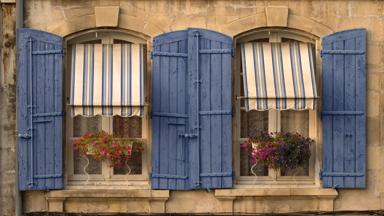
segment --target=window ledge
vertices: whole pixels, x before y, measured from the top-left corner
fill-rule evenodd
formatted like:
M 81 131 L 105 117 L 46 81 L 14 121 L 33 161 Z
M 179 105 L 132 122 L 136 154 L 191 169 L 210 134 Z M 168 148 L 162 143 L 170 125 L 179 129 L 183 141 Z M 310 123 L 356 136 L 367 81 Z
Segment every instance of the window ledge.
M 161 190 L 139 189 L 94 189 L 90 190 L 78 189 L 73 189 L 69 190 L 64 190 L 52 191 L 48 192 L 47 197 L 50 198 L 118 198 L 122 197 L 127 198 L 169 198 L 169 190 Z
M 133 189 L 94 189 L 90 190 L 82 189 L 73 189 L 69 190 L 48 191 L 45 196 L 48 206 L 48 212 L 62 212 L 67 211 L 71 212 L 84 211 L 89 212 L 98 211 L 102 212 L 110 209 L 102 205 L 110 205 L 114 204 L 116 209 L 111 210 L 118 212 L 127 210 L 126 208 L 135 213 L 165 213 L 165 203 L 168 199 L 170 194 L 168 190 Z M 100 199 L 102 199 L 103 203 L 100 203 Z
M 294 187 L 296 188 L 286 188 L 282 187 L 280 188 L 254 188 L 232 189 L 219 189 L 215 190 L 215 197 L 222 202 L 222 209 L 235 213 L 242 213 L 241 209 L 254 209 L 254 206 L 269 206 L 264 211 L 262 207 L 253 213 L 287 212 L 310 211 L 334 211 L 334 201 L 338 194 L 338 192 L 334 189 L 312 188 Z
M 338 193 L 336 189 L 312 188 L 308 188 L 298 187 L 296 188 L 253 188 L 231 189 L 219 189 L 215 190 L 215 196 L 218 198 L 235 197 L 233 198 L 240 197 L 272 197 L 277 196 L 281 197 L 292 196 L 309 196 L 321 198 L 329 198 L 333 199 L 337 197 Z

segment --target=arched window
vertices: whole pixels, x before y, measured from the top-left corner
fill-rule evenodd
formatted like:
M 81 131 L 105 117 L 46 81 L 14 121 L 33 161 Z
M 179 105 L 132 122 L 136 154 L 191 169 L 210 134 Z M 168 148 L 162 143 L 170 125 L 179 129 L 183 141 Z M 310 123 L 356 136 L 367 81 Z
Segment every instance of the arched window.
M 240 186 L 259 184 L 275 184 L 279 185 L 284 184 L 318 184 L 317 170 L 320 165 L 316 158 L 319 151 L 316 143 L 311 148 L 311 157 L 307 163 L 303 166 L 293 170 L 276 170 L 269 168 L 263 164 L 254 165 L 248 150 L 241 148 L 240 144 L 244 142 L 248 137 L 252 137 L 261 131 L 270 132 L 298 132 L 304 136 L 312 138 L 318 143 L 317 125 L 318 119 L 316 111 L 312 110 L 304 110 L 300 111 L 294 110 L 283 110 L 279 111 L 273 108 L 263 111 L 252 110 L 248 111 L 245 110 L 243 71 L 241 48 L 241 44 L 252 42 L 279 43 L 295 43 L 299 42 L 309 43 L 314 55 L 314 60 L 316 80 L 319 81 L 319 69 L 316 69 L 316 61 L 319 57 L 316 53 L 316 45 L 320 39 L 301 31 L 276 28 L 265 28 L 248 32 L 235 37 L 236 50 L 233 76 L 234 80 L 233 93 L 234 97 L 233 102 L 235 111 L 233 120 L 233 132 L 234 168 L 236 175 L 236 184 Z
M 147 99 L 149 91 L 146 63 L 147 56 L 146 53 L 147 37 L 135 33 L 121 30 L 101 29 L 97 29 L 79 33 L 74 35 L 68 36 L 65 41 L 66 51 L 66 110 L 68 114 L 66 118 L 66 185 L 70 187 L 83 186 L 92 186 L 99 185 L 112 186 L 117 185 L 121 186 L 148 187 L 148 145 L 143 145 L 144 149 L 142 152 L 132 152 L 131 159 L 121 166 L 112 167 L 108 161 L 101 161 L 95 160 L 90 156 L 83 156 L 74 148 L 73 141 L 85 134 L 104 131 L 118 138 L 141 140 L 146 144 L 149 136 L 147 106 L 143 107 L 141 116 L 122 117 L 118 115 L 94 115 L 89 117 L 81 115 L 71 116 L 72 108 L 70 104 L 71 92 L 71 78 L 73 68 L 73 56 L 75 47 L 82 44 L 85 46 L 100 44 L 103 46 L 120 44 L 121 46 L 125 45 L 129 47 L 134 44 L 142 46 L 143 58 L 142 67 L 143 65 L 144 104 L 148 103 Z M 111 58 L 115 58 L 120 57 L 112 54 Z M 102 77 L 93 77 L 96 80 Z

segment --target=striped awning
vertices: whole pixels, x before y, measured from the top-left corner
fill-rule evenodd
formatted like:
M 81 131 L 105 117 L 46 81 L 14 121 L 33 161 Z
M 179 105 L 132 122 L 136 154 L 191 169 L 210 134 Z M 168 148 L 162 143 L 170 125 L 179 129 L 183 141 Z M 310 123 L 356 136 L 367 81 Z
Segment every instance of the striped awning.
M 112 116 L 113 115 L 118 115 L 126 117 L 131 116 L 142 116 L 144 101 L 143 45 L 126 43 L 128 44 L 77 44 L 73 46 L 71 60 L 71 96 L 70 103 L 72 107 L 72 114 L 89 116 L 100 115 Z
M 243 82 L 245 105 L 245 110 L 257 110 L 261 111 L 270 109 L 283 110 L 291 109 L 296 110 L 315 109 L 317 96 L 313 57 L 312 48 L 310 44 L 306 43 L 268 43 L 257 42 L 253 43 L 245 43 L 241 45 L 243 78 Z

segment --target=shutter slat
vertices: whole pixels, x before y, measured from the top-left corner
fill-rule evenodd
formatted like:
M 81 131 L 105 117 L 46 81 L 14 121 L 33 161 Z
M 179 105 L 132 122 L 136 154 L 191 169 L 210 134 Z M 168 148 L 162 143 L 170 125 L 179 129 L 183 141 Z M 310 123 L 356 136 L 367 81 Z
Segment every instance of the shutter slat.
M 198 85 L 200 84 L 198 78 L 197 74 L 198 70 L 198 63 L 200 66 L 201 62 L 198 59 L 197 51 L 198 52 L 200 36 L 197 31 L 186 30 L 188 31 L 188 76 L 187 81 L 188 91 L 188 100 L 187 105 L 189 108 L 189 117 L 188 121 L 189 123 L 187 133 L 192 134 L 198 134 L 199 123 L 198 116 L 199 103 L 198 101 L 200 96 L 197 92 Z M 189 187 L 195 189 L 200 187 L 200 181 L 199 170 L 201 169 L 200 164 L 200 142 L 201 132 L 200 130 L 197 139 L 188 139 L 189 169 L 189 180 L 190 178 Z
M 206 31 L 202 31 L 200 39 L 202 42 L 199 50 L 201 62 L 200 68 L 201 80 L 201 106 L 199 111 L 201 122 L 201 150 L 201 168 L 200 172 L 201 182 L 201 188 L 228 188 L 232 187 L 232 118 L 231 114 L 232 106 L 232 99 L 231 95 L 232 91 L 231 85 L 232 39 L 217 32 Z
M 161 98 L 160 107 L 161 112 L 170 112 L 170 85 L 169 81 L 170 71 L 170 57 L 164 57 L 160 59 L 160 72 L 161 76 L 160 83 L 161 87 L 160 88 L 160 100 Z M 170 144 L 169 146 L 170 138 L 170 129 L 168 123 L 169 118 L 163 117 L 160 120 L 161 129 L 160 130 L 160 158 L 161 156 L 160 165 L 160 173 L 169 173 L 169 166 L 170 162 L 169 158 L 170 154 Z M 160 188 L 169 188 L 168 184 L 169 180 L 162 177 L 159 181 Z M 170 52 L 170 44 L 163 44 L 160 48 L 162 52 Z
M 185 59 L 179 58 L 177 60 L 177 113 L 187 113 L 186 100 L 186 83 L 187 67 L 187 63 Z M 186 140 L 179 136 L 178 135 L 177 142 L 177 158 L 180 159 L 176 166 L 176 171 L 177 175 L 183 175 L 183 176 L 187 175 L 186 165 L 188 160 L 188 155 L 186 145 Z M 181 127 L 177 127 L 176 133 L 179 134 L 185 133 L 186 119 L 178 118 L 176 122 L 181 125 L 184 125 Z M 178 53 L 187 53 L 187 44 L 186 39 L 182 41 L 178 41 Z M 186 181 L 178 179 L 176 183 L 176 189 L 180 190 L 187 187 Z
M 344 110 L 356 110 L 355 104 L 356 104 L 355 98 L 356 90 L 355 67 L 356 69 L 355 60 L 355 56 L 351 55 L 344 55 L 345 67 L 345 88 L 344 95 L 345 103 Z M 355 156 L 354 152 L 356 140 L 354 135 L 349 137 L 349 134 L 355 134 L 356 127 L 355 122 L 355 116 L 348 115 L 344 116 L 345 122 L 345 134 L 348 136 L 345 136 L 345 145 L 344 152 L 345 150 L 344 168 L 343 172 L 355 172 Z M 345 40 L 345 49 L 352 50 L 356 49 L 355 44 L 356 39 L 353 38 Z M 355 186 L 355 179 L 352 175 L 351 177 L 346 176 L 344 179 L 345 187 L 351 188 Z
M 366 170 L 365 163 L 366 142 L 365 131 L 366 106 L 365 102 L 366 86 L 365 68 L 366 36 L 366 30 L 362 29 L 355 29 L 336 33 L 323 38 L 323 70 L 322 74 L 323 78 L 323 97 L 323 110 L 322 114 L 323 126 L 323 167 L 322 178 L 324 187 L 349 188 L 365 188 L 365 174 Z
M 222 115 L 222 138 L 223 142 L 222 149 L 222 171 L 228 173 L 233 173 L 232 164 L 232 115 Z M 231 112 L 232 108 L 232 88 L 229 88 L 229 86 L 232 86 L 232 54 L 230 53 L 222 55 L 221 67 L 222 69 L 222 80 L 221 78 L 223 88 L 222 91 L 222 109 L 227 110 Z M 233 183 L 233 176 L 227 176 L 222 176 L 222 188 L 231 188 Z M 223 43 L 222 47 L 228 49 L 232 47 L 232 42 L 228 43 Z
M 186 87 L 185 83 L 186 79 L 186 58 L 180 58 L 186 51 L 185 42 L 186 44 L 186 34 L 180 34 L 179 31 L 174 38 L 171 33 L 163 39 L 162 36 L 154 38 L 154 52 L 157 57 L 153 59 L 152 110 L 152 134 L 152 189 L 176 189 L 183 190 L 188 189 L 188 173 L 186 172 L 187 158 L 185 139 L 178 135 L 186 133 L 186 123 L 185 119 L 189 117 L 185 106 L 187 95 Z M 184 40 L 180 37 L 184 35 Z M 167 43 L 167 38 L 171 40 Z
M 213 74 L 211 74 L 211 60 L 210 56 L 200 56 L 201 60 L 200 72 L 201 74 L 201 105 L 200 110 L 204 110 L 199 112 L 201 120 L 201 161 L 202 165 L 201 170 L 202 173 L 210 173 L 213 160 L 212 161 L 211 152 L 213 146 L 211 146 L 211 136 L 212 130 L 211 123 L 211 119 L 209 115 L 205 116 L 201 113 L 210 112 L 206 110 L 211 110 L 211 91 L 210 93 L 211 85 L 211 80 L 214 79 Z M 207 186 L 212 185 L 212 178 L 206 176 L 202 176 L 200 173 L 202 185 Z M 211 48 L 210 40 L 203 39 L 201 41 L 201 45 L 200 49 L 205 49 L 207 50 Z
M 63 189 L 63 184 L 63 108 L 62 104 L 63 96 L 63 69 L 62 65 L 63 55 L 63 42 L 61 37 L 48 33 L 30 29 L 18 29 L 18 124 L 19 133 L 24 134 L 29 134 L 30 138 L 26 139 L 21 136 L 18 141 L 19 181 L 19 190 L 40 190 Z

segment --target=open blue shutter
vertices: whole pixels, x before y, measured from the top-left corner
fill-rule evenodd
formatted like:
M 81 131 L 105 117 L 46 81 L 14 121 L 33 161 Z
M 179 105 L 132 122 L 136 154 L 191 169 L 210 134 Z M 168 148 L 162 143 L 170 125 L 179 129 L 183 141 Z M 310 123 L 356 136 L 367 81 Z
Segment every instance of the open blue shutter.
M 174 32 L 161 35 L 154 39 L 153 49 L 152 122 L 152 189 L 175 189 L 179 190 L 217 188 L 227 188 L 232 187 L 232 154 L 231 77 L 231 68 L 232 38 L 218 33 L 201 29 L 190 29 L 182 31 Z
M 198 82 L 200 85 L 199 97 L 200 133 L 200 178 L 201 188 L 232 188 L 232 117 L 231 113 L 232 109 L 232 87 L 231 83 L 232 59 L 232 38 L 219 33 L 206 30 L 191 30 L 191 33 L 195 40 L 195 34 L 199 35 L 198 45 L 199 55 L 198 63 L 199 75 Z
M 322 55 L 323 62 L 322 67 L 322 114 L 323 136 L 323 169 L 321 175 L 323 183 L 323 187 L 342 188 L 366 188 L 366 29 L 354 29 L 335 33 L 323 38 L 322 45 L 323 46 Z
M 188 152 L 187 139 L 183 137 L 187 129 L 189 113 L 188 102 L 187 45 L 187 31 L 181 31 L 164 34 L 155 38 L 154 37 L 152 59 L 153 59 L 152 86 L 152 172 L 151 176 L 153 189 L 173 189 L 182 190 L 189 189 L 188 166 Z
M 18 150 L 19 190 L 38 190 L 63 189 L 63 76 L 63 42 L 61 37 L 48 33 L 31 29 L 22 28 L 17 30 L 17 111 L 18 143 Z

